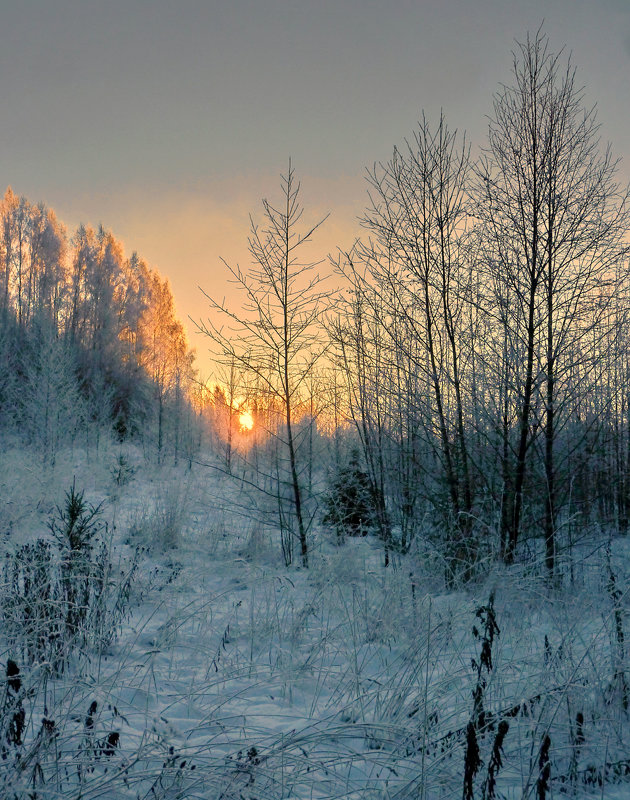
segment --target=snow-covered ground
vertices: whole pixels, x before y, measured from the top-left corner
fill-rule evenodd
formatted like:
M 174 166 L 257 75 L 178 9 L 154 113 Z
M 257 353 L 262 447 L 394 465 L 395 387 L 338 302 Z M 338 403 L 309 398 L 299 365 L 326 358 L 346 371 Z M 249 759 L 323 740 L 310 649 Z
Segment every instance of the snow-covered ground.
M 314 531 L 309 570 L 284 566 L 278 533 L 248 518 L 239 484 L 207 466 L 149 468 L 139 451 L 104 446 L 98 457 L 80 452 L 61 454 L 54 469 L 42 469 L 35 456 L 6 447 L 0 466 L 0 532 L 7 552 L 47 532 L 47 523 L 74 479 L 89 503 L 102 503 L 116 569 L 123 570 L 137 550 L 139 565 L 118 639 L 100 655 L 77 652 L 62 675 L 47 678 L 45 664 L 20 664 L 25 727 L 21 746 L 3 746 L 0 774 L 3 798 L 191 798 L 261 800 L 304 798 L 453 798 L 463 796 L 467 726 L 473 715 L 473 692 L 479 685 L 486 728 L 476 736 L 483 763 L 474 776 L 474 797 L 540 797 L 541 748 L 547 735 L 551 743 L 549 798 L 565 793 L 610 798 L 629 797 L 630 719 L 614 676 L 619 667 L 619 645 L 615 624 L 620 617 L 627 631 L 629 540 L 613 538 L 610 562 L 621 598 L 612 602 L 606 537 L 597 531 L 574 552 L 574 580 L 551 590 L 535 565 L 491 566 L 469 586 L 448 592 L 422 545 L 384 569 L 380 543 L 371 537 L 351 539 L 339 548 L 324 530 Z M 492 669 L 479 668 L 490 595 L 498 629 L 491 648 Z M 499 723 L 508 723 L 494 790 L 488 780 Z M 3 631 L 2 664 L 16 656 Z M 116 464 L 131 467 L 117 483 Z M 6 730 L 8 688 L 2 702 Z M 609 764 L 607 783 L 598 783 Z

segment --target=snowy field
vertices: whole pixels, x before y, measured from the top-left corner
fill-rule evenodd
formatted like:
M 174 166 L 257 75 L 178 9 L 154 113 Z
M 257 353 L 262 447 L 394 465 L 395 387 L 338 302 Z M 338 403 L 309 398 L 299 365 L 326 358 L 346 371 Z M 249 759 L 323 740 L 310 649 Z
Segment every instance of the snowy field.
M 243 800 L 433 798 L 509 798 L 574 796 L 620 798 L 630 797 L 630 726 L 626 684 L 630 671 L 618 626 L 627 632 L 630 541 L 596 530 L 576 547 L 562 586 L 549 588 L 536 564 L 490 565 L 468 586 L 446 591 L 438 562 L 420 535 L 413 551 L 384 569 L 381 544 L 372 537 L 348 539 L 342 547 L 323 529 L 314 530 L 309 570 L 284 566 L 278 533 L 247 517 L 247 498 L 240 485 L 218 471 L 203 466 L 148 467 L 139 451 L 103 447 L 98 457 L 66 452 L 52 470 L 9 446 L 0 462 L 0 533 L 4 540 L 2 670 L 11 658 L 20 672 L 4 681 L 0 773 L 1 798 L 162 798 Z M 101 653 L 84 642 L 62 656 L 57 665 L 28 658 L 28 638 L 50 632 L 16 627 L 10 613 L 33 614 L 15 601 L 16 593 L 28 594 L 13 555 L 40 537 L 51 539 L 50 524 L 74 480 L 91 506 L 101 504 L 99 537 L 109 552 L 108 612 L 99 616 Z M 469 733 L 473 719 L 478 759 L 474 767 Z M 118 591 L 128 579 L 128 593 Z

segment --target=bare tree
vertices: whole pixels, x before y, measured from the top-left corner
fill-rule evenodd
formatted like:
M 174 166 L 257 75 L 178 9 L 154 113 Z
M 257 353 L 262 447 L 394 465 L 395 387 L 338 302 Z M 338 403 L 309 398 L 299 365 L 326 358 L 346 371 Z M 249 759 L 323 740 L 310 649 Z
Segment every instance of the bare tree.
M 609 148 L 601 152 L 595 113 L 583 107 L 583 91 L 576 84 L 571 60 L 550 51 L 547 38 L 541 31 L 517 48 L 513 64 L 514 85 L 503 88 L 495 98 L 488 148 L 478 167 L 477 212 L 482 225 L 480 241 L 485 243 L 485 283 L 489 287 L 487 311 L 504 330 L 505 351 L 511 361 L 504 379 L 507 383 L 505 420 L 516 418 L 514 435 L 506 428 L 507 462 L 502 503 L 501 530 L 505 558 L 511 562 L 522 526 L 524 494 L 531 458 L 540 433 L 544 441 L 542 454 L 545 506 L 543 517 L 547 569 L 554 573 L 558 503 L 558 455 L 556 445 L 563 418 L 576 397 L 585 390 L 585 378 L 591 374 L 598 354 L 597 333 L 605 331 L 602 322 L 616 293 L 615 266 L 626 254 L 624 237 L 628 229 L 628 192 L 615 181 L 617 167 Z M 580 385 L 575 385 L 576 362 L 580 362 Z
M 408 473 L 402 493 L 402 508 L 412 508 L 412 482 L 419 482 L 415 439 L 422 436 L 426 448 L 433 452 L 443 479 L 437 482 L 432 501 L 450 530 L 449 543 L 453 558 L 468 560 L 475 491 L 465 420 L 467 414 L 464 382 L 471 356 L 466 290 L 469 273 L 463 245 L 467 214 L 466 185 L 470 167 L 467 143 L 448 128 L 443 115 L 434 129 L 423 116 L 415 135 L 402 149 L 396 148 L 391 159 L 368 172 L 370 203 L 362 221 L 370 237 L 345 259 L 347 264 L 360 263 L 350 280 L 356 285 L 361 270 L 365 271 L 375 299 L 369 306 L 388 341 L 387 347 L 392 389 L 400 394 L 391 409 L 399 428 L 398 439 L 410 458 L 403 458 L 401 474 Z
M 319 262 L 310 261 L 303 256 L 307 244 L 324 219 L 307 226 L 302 225 L 303 208 L 300 202 L 300 187 L 290 161 L 288 171 L 282 178 L 282 203 L 277 207 L 267 200 L 263 200 L 264 223 L 261 227 L 252 220 L 248 246 L 253 263 L 248 272 L 226 264 L 237 286 L 244 296 L 243 309 L 237 312 L 207 295 L 212 310 L 218 316 L 198 326 L 217 344 L 224 366 L 234 365 L 256 379 L 271 405 L 279 404 L 282 411 L 282 426 L 276 433 L 279 443 L 287 455 L 292 509 L 291 514 L 280 508 L 282 522 L 292 517 L 297 527 L 302 564 L 308 567 L 308 549 L 307 534 L 310 523 L 304 507 L 304 489 L 301 483 L 295 432 L 296 415 L 313 369 L 327 347 L 322 334 L 322 316 L 328 293 L 322 290 L 320 276 L 314 271 Z M 227 328 L 221 327 L 221 321 L 227 322 Z

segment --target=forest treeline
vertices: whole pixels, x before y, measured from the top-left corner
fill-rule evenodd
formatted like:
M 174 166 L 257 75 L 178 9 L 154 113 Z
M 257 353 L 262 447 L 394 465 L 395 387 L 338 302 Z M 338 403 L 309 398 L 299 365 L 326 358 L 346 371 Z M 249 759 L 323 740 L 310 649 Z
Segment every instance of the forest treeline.
M 46 461 L 53 462 L 59 447 L 74 442 L 97 447 L 100 431 L 111 430 L 120 439 L 136 434 L 154 443 L 160 453 L 168 440 L 180 437 L 186 417 L 185 402 L 193 376 L 193 357 L 182 325 L 176 318 L 170 285 L 135 253 L 126 259 L 121 245 L 109 230 L 80 225 L 71 237 L 52 211 L 42 204 L 33 204 L 8 188 L 0 204 L 0 425 L 4 431 L 17 431 L 24 441 L 39 449 Z
M 302 564 L 308 564 L 308 531 L 316 514 L 311 499 L 313 435 L 292 432 L 298 417 L 311 418 L 317 408 L 338 436 L 345 426 L 345 446 L 321 449 L 329 473 L 325 520 L 341 533 L 373 530 L 383 539 L 386 553 L 408 551 L 419 532 L 434 543 L 449 579 L 467 578 L 494 558 L 532 557 L 552 576 L 571 564 L 570 552 L 586 531 L 627 532 L 630 513 L 630 283 L 628 273 L 630 215 L 629 190 L 619 181 L 618 163 L 601 141 L 595 109 L 588 107 L 569 57 L 553 52 L 542 30 L 515 48 L 511 81 L 496 93 L 486 141 L 474 159 L 464 136 L 450 130 L 443 115 L 433 125 L 423 116 L 413 136 L 367 173 L 369 200 L 361 221 L 365 235 L 333 261 L 345 289 L 335 297 L 324 292 L 315 265 L 300 256 L 319 224 L 306 225 L 299 200 L 299 185 L 290 164 L 277 204 L 264 201 L 262 221 L 251 225 L 251 270 L 231 270 L 250 312 L 247 316 L 214 301 L 215 323 L 205 328 L 221 353 L 227 375 L 240 375 L 241 394 L 272 398 L 282 424 L 274 428 L 285 471 L 280 520 L 289 540 L 300 541 Z M 228 322 L 240 336 L 224 337 L 220 321 Z

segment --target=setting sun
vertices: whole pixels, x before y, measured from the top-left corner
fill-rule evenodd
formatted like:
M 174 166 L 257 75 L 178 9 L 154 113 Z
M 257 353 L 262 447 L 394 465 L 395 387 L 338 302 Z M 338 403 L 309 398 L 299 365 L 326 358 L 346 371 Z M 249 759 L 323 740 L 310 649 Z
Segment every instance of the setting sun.
M 239 422 L 240 426 L 243 431 L 251 431 L 254 425 L 254 421 L 253 417 L 250 412 L 244 411 L 239 414 Z

